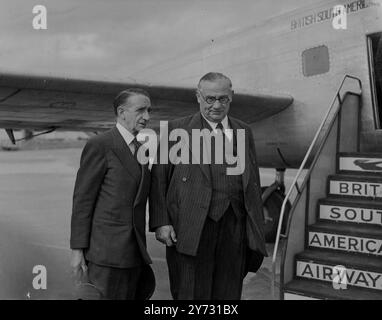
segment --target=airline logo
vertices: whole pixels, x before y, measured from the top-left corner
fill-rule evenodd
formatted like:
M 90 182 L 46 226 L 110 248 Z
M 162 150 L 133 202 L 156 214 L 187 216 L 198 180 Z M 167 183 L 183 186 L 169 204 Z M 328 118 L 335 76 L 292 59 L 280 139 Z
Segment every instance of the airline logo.
M 330 193 L 338 195 L 356 196 L 369 197 L 378 198 L 382 198 L 382 183 L 364 182 L 340 181 L 330 181 Z
M 347 235 L 330 234 L 326 233 L 314 232 L 309 232 L 309 246 L 314 247 L 320 248 L 354 252 L 359 253 L 372 254 L 380 256 L 382 255 L 382 240 L 369 238 L 355 237 Z
M 332 24 L 335 29 L 346 29 L 346 20 L 347 14 L 352 14 L 368 8 L 373 5 L 373 0 L 354 0 L 344 4 L 345 5 L 337 5 L 333 7 L 324 8 L 316 12 L 312 12 L 305 16 L 296 18 L 291 21 L 291 30 L 296 30 L 312 25 L 325 22 L 326 21 L 332 21 Z M 341 25 L 342 27 L 337 26 Z
M 352 171 L 363 172 L 378 172 L 382 173 L 382 159 L 380 158 L 365 158 L 345 157 L 341 157 L 339 161 L 339 164 L 340 170 Z
M 382 226 L 382 209 L 371 209 L 351 207 L 347 207 L 321 204 L 319 214 L 320 212 L 320 219 L 330 220 L 334 221 L 347 222 L 362 223 L 369 224 L 378 225 Z
M 382 290 L 382 274 L 380 273 L 351 269 L 345 269 L 343 273 L 344 280 L 348 285 L 367 288 L 369 289 Z M 319 280 L 323 281 L 332 282 L 338 274 L 333 266 L 314 263 L 307 262 L 303 261 L 297 261 L 297 276 L 300 277 Z

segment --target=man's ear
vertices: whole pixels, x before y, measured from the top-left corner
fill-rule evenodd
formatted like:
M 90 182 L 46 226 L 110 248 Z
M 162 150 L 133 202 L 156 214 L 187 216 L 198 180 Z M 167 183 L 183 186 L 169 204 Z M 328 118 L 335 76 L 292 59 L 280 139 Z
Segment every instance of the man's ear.
M 200 95 L 197 89 L 195 93 L 198 103 L 200 103 Z
M 117 110 L 117 116 L 123 118 L 124 118 L 123 115 L 124 109 L 122 107 L 118 107 Z

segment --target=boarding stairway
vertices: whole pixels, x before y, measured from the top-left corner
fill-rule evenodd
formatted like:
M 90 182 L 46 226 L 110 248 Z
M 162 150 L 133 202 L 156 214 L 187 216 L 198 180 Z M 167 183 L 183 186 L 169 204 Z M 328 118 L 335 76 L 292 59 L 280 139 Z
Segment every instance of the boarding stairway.
M 294 181 L 285 198 L 281 212 L 273 257 L 273 290 L 275 285 L 277 249 L 281 248 L 280 285 L 279 296 L 274 298 L 289 300 L 304 299 L 325 299 L 378 300 L 382 299 L 382 153 L 360 153 L 360 112 L 362 101 L 362 85 L 359 79 L 346 74 L 332 103 L 319 128 Z M 285 234 L 281 233 L 285 210 L 288 200 L 293 205 L 288 215 Z

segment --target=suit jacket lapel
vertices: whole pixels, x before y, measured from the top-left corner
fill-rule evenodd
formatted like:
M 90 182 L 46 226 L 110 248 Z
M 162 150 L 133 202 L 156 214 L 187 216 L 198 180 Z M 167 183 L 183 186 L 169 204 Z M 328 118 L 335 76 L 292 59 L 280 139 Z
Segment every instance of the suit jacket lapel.
M 244 171 L 242 175 L 243 186 L 243 190 L 245 191 L 248 185 L 250 176 L 250 167 L 251 161 L 250 157 L 249 142 L 248 135 L 246 132 L 245 137 L 245 159 L 238 158 L 241 167 L 245 166 L 244 167 Z M 229 118 L 230 123 L 231 127 L 233 130 L 233 134 L 236 134 L 236 138 L 237 136 L 237 130 L 240 129 L 246 130 L 238 124 L 234 119 Z M 237 147 L 239 146 L 238 139 L 236 139 L 237 143 Z
M 189 134 L 190 140 L 189 146 L 191 153 L 190 161 L 192 161 L 191 157 L 195 157 L 192 151 L 192 129 L 197 129 L 201 130 L 203 129 L 203 125 L 201 121 L 201 116 L 200 111 L 193 116 L 193 117 L 190 122 L 188 127 L 187 130 Z M 200 161 L 199 165 L 202 171 L 208 180 L 211 181 L 211 177 L 210 168 L 208 164 L 203 164 L 203 158 L 198 160 Z M 200 144 L 200 155 L 204 154 L 203 153 L 203 147 L 204 139 L 202 140 Z
M 141 177 L 138 189 L 134 202 L 134 207 L 138 205 L 138 204 L 142 202 L 143 198 L 146 199 L 147 193 L 147 192 L 149 189 L 150 176 L 150 172 L 148 169 L 148 164 L 141 166 Z M 146 192 L 143 191 L 147 190 L 146 191 Z
M 114 143 L 113 150 L 116 155 L 119 159 L 123 166 L 132 177 L 139 183 L 141 177 L 139 165 L 133 156 L 128 146 L 116 127 L 111 130 L 112 131 Z

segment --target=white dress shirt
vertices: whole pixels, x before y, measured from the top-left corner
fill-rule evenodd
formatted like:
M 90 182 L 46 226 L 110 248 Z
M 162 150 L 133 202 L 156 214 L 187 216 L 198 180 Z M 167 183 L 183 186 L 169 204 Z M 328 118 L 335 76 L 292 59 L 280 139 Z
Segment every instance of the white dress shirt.
M 132 143 L 135 138 L 135 136 L 131 133 L 124 127 L 119 123 L 117 122 L 116 126 L 118 130 L 122 136 L 124 140 L 128 146 L 133 155 L 134 155 L 135 149 L 135 145 Z

